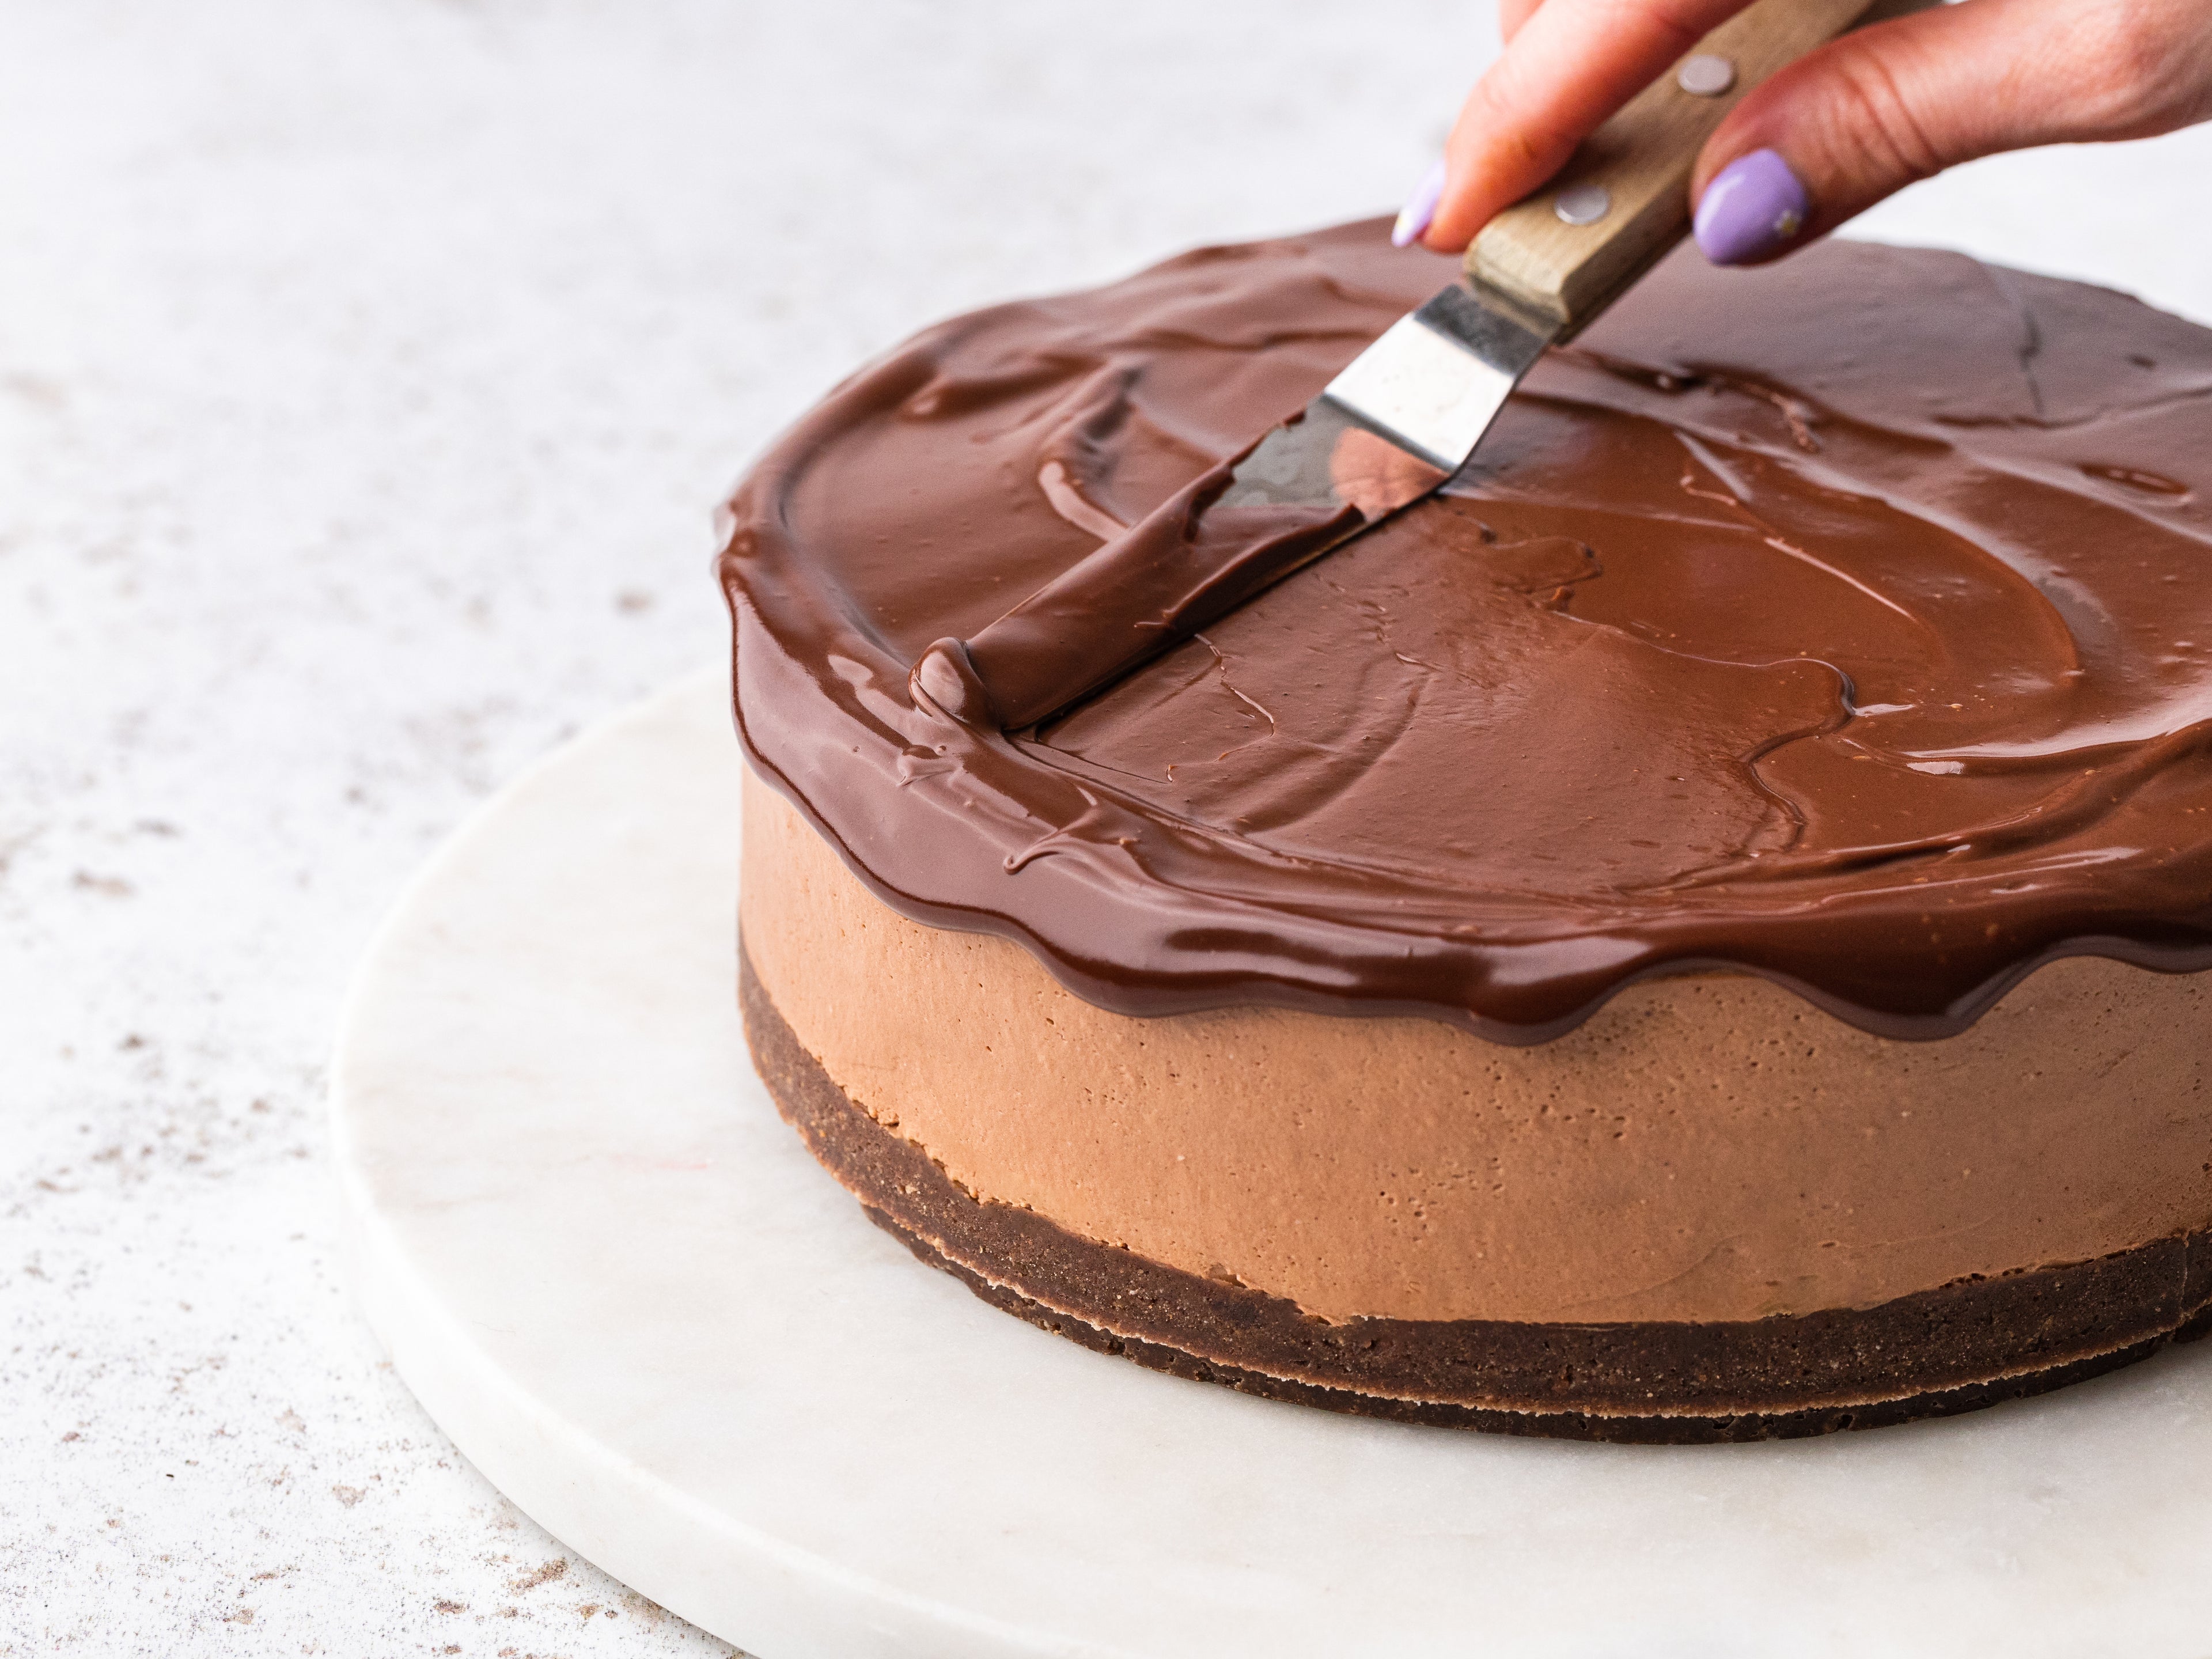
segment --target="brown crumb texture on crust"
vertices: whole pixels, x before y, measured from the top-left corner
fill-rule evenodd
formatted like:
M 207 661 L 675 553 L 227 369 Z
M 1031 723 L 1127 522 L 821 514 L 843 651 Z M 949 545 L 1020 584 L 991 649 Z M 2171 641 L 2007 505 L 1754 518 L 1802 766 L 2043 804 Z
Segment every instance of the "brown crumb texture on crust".
M 1390 1419 L 1568 1438 L 1682 1443 L 1789 1437 L 1954 1413 L 2046 1390 L 2131 1363 L 2212 1322 L 2212 1233 L 2168 1237 L 2100 1260 L 1954 1284 L 1869 1308 L 1716 1323 L 1528 1324 L 1498 1321 L 1316 1320 L 1281 1297 L 1159 1265 L 1128 1250 L 1078 1237 L 1037 1213 L 968 1195 L 922 1151 L 857 1108 L 807 1051 L 766 994 L 740 946 L 740 994 L 748 1041 L 769 1092 L 821 1162 L 860 1198 L 872 1219 L 996 1306 L 1097 1351 L 1122 1354 L 1153 1369 L 1279 1399 Z

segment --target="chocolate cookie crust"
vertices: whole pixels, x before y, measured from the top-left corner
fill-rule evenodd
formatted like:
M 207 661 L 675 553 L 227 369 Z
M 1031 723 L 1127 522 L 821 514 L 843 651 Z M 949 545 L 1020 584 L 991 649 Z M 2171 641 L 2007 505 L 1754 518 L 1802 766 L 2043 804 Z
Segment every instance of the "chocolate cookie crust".
M 921 1148 L 875 1121 L 831 1079 L 770 1000 L 740 947 L 740 995 L 749 1045 L 780 1110 L 878 1224 L 994 1305 L 1083 1344 L 1172 1374 L 1328 1409 L 1395 1420 L 1565 1438 L 1682 1444 L 1792 1437 L 1955 1413 L 2036 1394 L 2124 1365 L 2212 1328 L 2212 1233 L 2172 1237 L 2090 1261 L 1962 1281 L 1874 1306 L 1740 1322 L 1560 1324 L 1360 1318 L 1334 1324 L 1310 1317 L 1285 1298 L 1151 1262 L 1133 1252 L 1079 1237 L 1036 1212 L 965 1194 Z

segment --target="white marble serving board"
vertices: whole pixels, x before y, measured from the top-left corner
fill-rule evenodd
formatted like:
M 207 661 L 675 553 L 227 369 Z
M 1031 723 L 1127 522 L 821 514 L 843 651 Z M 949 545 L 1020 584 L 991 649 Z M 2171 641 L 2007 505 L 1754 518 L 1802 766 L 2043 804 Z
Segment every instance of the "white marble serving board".
M 2203 1658 L 2212 1652 L 2212 1342 L 2046 1397 L 1961 1419 L 1784 1444 L 1684 1449 L 1585 1446 L 1382 1425 L 1248 1398 L 1091 1353 L 989 1309 L 872 1226 L 779 1118 L 745 1058 L 734 1001 L 738 761 L 718 672 L 702 675 L 591 732 L 507 789 L 459 833 L 413 886 L 363 967 L 342 1036 L 335 1084 L 337 1153 L 362 1304 L 406 1381 L 465 1453 L 532 1517 L 645 1595 L 767 1659 L 835 1656 L 1512 1656 L 1512 1659 Z

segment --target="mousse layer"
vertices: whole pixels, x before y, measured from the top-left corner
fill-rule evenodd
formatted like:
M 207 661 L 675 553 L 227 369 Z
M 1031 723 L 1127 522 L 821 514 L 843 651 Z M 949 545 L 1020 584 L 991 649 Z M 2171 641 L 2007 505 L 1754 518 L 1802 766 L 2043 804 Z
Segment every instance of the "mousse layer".
M 1286 1301 L 1221 1278 L 1188 1273 L 1073 1233 L 1031 1210 L 976 1197 L 919 1146 L 859 1108 L 832 1080 L 784 1019 L 740 950 L 740 998 L 754 1061 L 782 1112 L 876 1222 L 994 1305 L 1091 1348 L 1187 1377 L 1327 1409 L 1416 1423 L 1570 1438 L 1690 1443 L 1807 1436 L 1968 1411 L 2041 1392 L 2143 1358 L 2169 1341 L 2201 1336 L 2212 1319 L 2212 1233 L 2163 1239 L 2094 1261 L 1953 1284 L 1872 1308 L 1740 1322 L 1523 1323 L 1496 1321 L 1316 1320 Z
M 1535 1048 L 1504 1048 L 1433 1019 L 1341 1018 L 1265 1006 L 1138 1019 L 1097 1007 L 1061 988 L 1030 954 L 1000 939 L 917 925 L 876 900 L 787 801 L 749 777 L 741 892 L 745 948 L 763 988 L 806 1053 L 845 1097 L 976 1199 L 1036 1213 L 1073 1235 L 1188 1274 L 1250 1288 L 1322 1321 L 1736 1322 L 1876 1306 L 1958 1282 L 2100 1259 L 2212 1226 L 2212 982 L 2087 957 L 2058 962 L 2027 979 L 1966 1034 L 1931 1045 L 1861 1032 L 1756 976 L 1700 975 L 1635 985 L 1570 1035 Z

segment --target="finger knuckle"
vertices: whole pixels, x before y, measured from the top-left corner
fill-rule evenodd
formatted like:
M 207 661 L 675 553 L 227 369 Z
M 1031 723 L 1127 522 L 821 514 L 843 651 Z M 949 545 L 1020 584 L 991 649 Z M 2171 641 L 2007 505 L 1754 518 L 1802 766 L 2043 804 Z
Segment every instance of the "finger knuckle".
M 1891 170 L 1913 179 L 1929 178 L 1959 158 L 1948 155 L 1891 64 L 1875 52 L 1849 53 L 1838 65 L 1836 88 L 1846 116 L 1844 125 L 1850 139 Z

